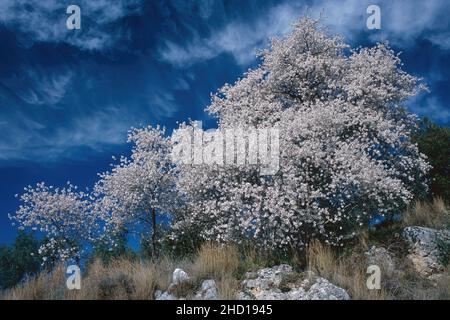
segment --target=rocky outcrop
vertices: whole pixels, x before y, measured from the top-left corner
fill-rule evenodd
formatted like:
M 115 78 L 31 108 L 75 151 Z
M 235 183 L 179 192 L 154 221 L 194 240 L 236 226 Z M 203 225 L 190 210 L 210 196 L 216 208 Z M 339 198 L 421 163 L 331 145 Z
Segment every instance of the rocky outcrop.
M 442 246 L 450 246 L 450 231 L 446 230 L 439 230 L 423 227 L 414 227 L 406 227 L 403 232 L 404 237 L 409 246 L 410 253 L 408 257 L 413 264 L 417 272 L 425 276 L 429 276 L 434 273 L 442 271 L 445 267 L 442 263 Z
M 246 273 L 246 279 L 241 282 L 242 290 L 238 293 L 237 298 L 243 300 L 348 300 L 350 297 L 345 290 L 332 284 L 324 278 L 316 278 L 302 274 L 295 273 L 290 265 L 280 265 L 274 267 L 261 269 L 255 273 Z
M 350 298 L 347 292 L 343 289 L 332 284 L 324 278 L 318 278 L 308 291 L 306 295 L 306 300 L 349 300 Z
M 241 283 L 241 289 L 237 295 L 237 299 L 242 300 L 346 300 L 351 299 L 345 290 L 331 283 L 324 278 L 316 277 L 311 273 L 296 273 L 290 265 L 283 264 L 269 268 L 265 268 L 261 269 L 256 272 L 249 272 L 245 274 L 245 278 Z M 176 269 L 173 274 L 172 281 L 167 291 L 155 290 L 155 300 L 184 300 L 190 297 L 194 299 L 205 300 L 216 300 L 220 298 L 215 281 L 212 279 L 203 280 L 195 295 L 180 295 L 176 289 L 182 286 L 190 283 L 190 278 L 187 273 L 180 269 Z
M 293 274 L 293 270 L 291 266 L 284 264 L 281 265 L 272 267 L 273 268 L 264 268 L 255 273 L 254 272 L 246 273 L 245 280 L 241 283 L 244 287 L 249 289 L 258 288 L 264 290 L 280 286 L 283 280 L 288 278 L 289 276 Z
M 200 289 L 197 293 L 195 297 L 196 299 L 205 300 L 215 300 L 219 299 L 219 296 L 215 281 L 211 279 L 203 281 Z

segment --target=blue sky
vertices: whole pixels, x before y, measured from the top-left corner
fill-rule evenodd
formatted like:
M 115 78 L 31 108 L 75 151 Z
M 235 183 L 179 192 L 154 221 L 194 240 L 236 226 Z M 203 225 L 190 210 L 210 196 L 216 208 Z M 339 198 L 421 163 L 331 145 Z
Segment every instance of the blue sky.
M 203 111 L 210 101 L 210 94 L 227 82 L 232 82 L 246 70 L 257 64 L 254 53 L 256 48 L 266 48 L 269 38 L 287 32 L 292 22 L 307 13 L 315 18 L 321 15 L 332 33 L 341 33 L 352 46 L 369 45 L 386 39 L 396 51 L 401 51 L 405 70 L 424 79 L 431 92 L 422 94 L 406 103 L 410 111 L 426 116 L 443 125 L 450 126 L 450 22 L 448 18 L 450 3 L 444 0 L 424 1 L 368 1 L 354 0 L 328 1 L 196 0 L 170 0 L 149 1 L 139 0 L 105 1 L 75 0 L 67 1 L 45 0 L 0 0 L 0 243 L 11 243 L 16 231 L 6 216 L 16 210 L 18 202 L 14 195 L 22 192 L 24 186 L 42 181 L 61 186 L 68 180 L 82 187 L 90 187 L 96 179 L 96 173 L 108 170 L 112 155 L 127 154 L 126 133 L 130 127 L 159 123 L 171 129 L 177 126 L 177 121 L 202 120 L 209 126 L 215 123 Z M 81 30 L 66 30 L 66 7 L 75 3 L 81 7 Z M 366 29 L 367 8 L 370 3 L 381 7 L 381 30 Z

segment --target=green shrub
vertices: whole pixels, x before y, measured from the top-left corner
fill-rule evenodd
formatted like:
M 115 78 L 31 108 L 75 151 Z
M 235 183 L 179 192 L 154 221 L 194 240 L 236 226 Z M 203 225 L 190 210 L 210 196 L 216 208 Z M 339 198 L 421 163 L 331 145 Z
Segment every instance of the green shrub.
M 40 270 L 40 258 L 38 255 L 38 251 L 40 243 L 35 237 L 33 233 L 27 233 L 20 231 L 11 247 L 5 246 L 0 246 L 0 288 L 9 288 L 14 286 L 27 276 L 31 276 L 37 274 Z
M 419 150 L 428 157 L 428 162 L 431 164 L 432 168 L 428 175 L 430 180 L 430 191 L 432 196 L 440 196 L 444 198 L 447 203 L 450 201 L 450 128 L 440 126 L 431 122 L 429 119 L 425 118 L 420 122 L 420 129 L 417 134 L 413 137 L 413 141 L 418 144 Z

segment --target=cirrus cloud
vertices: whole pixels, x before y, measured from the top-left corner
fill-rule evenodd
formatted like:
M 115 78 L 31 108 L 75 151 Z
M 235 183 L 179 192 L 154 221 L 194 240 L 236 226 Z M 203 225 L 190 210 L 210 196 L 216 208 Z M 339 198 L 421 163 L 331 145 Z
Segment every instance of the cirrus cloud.
M 123 38 L 127 37 L 126 31 L 115 23 L 130 14 L 135 14 L 139 12 L 141 3 L 137 0 L 112 1 L 100 0 L 93 1 L 85 0 L 78 0 L 75 4 L 81 8 L 81 16 L 82 26 L 80 30 L 67 30 L 66 21 L 69 15 L 65 12 L 70 3 L 54 0 L 1 0 L 0 5 L 0 23 L 13 30 L 24 37 L 23 41 L 32 43 L 37 42 L 66 43 L 83 50 L 102 50 L 112 48 L 116 42 Z
M 359 41 L 362 33 L 374 42 L 388 40 L 395 45 L 407 48 L 414 45 L 418 39 L 426 39 L 445 50 L 449 49 L 448 31 L 450 23 L 446 16 L 450 9 L 450 2 L 443 0 L 402 0 L 392 1 L 382 0 L 374 2 L 370 0 L 316 1 L 312 3 L 305 1 L 286 0 L 282 3 L 271 7 L 264 14 L 252 19 L 237 19 L 229 21 L 219 28 L 211 29 L 209 37 L 203 37 L 195 33 L 189 41 L 177 42 L 168 39 L 160 48 L 159 53 L 160 59 L 178 67 L 184 68 L 190 65 L 212 59 L 222 54 L 231 54 L 239 65 L 247 65 L 255 59 L 254 49 L 267 47 L 269 38 L 283 35 L 297 19 L 306 14 L 316 18 L 322 17 L 324 24 L 329 27 L 331 32 L 341 34 L 351 41 Z M 368 32 L 366 25 L 367 14 L 365 9 L 372 4 L 378 4 L 381 9 L 382 29 L 378 32 Z

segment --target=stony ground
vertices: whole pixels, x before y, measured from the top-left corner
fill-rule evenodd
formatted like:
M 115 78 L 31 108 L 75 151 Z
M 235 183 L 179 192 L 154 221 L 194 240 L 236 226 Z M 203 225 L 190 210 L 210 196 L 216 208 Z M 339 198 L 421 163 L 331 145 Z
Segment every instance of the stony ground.
M 240 281 L 236 298 L 240 300 L 348 300 L 352 298 L 345 289 L 316 274 L 312 271 L 296 272 L 291 265 L 281 264 L 272 267 L 262 268 L 253 272 L 246 272 L 243 280 Z M 429 280 L 432 284 L 442 277 L 448 277 L 447 266 L 443 264 L 442 255 L 442 246 L 450 246 L 450 230 L 439 230 L 425 227 L 413 226 L 404 228 L 402 236 L 408 247 L 407 258 L 411 263 L 417 276 Z M 178 289 L 190 281 L 189 273 L 177 268 L 172 274 L 172 282 L 166 291 L 156 290 L 154 299 L 161 300 L 192 299 L 220 299 L 219 291 L 214 279 L 204 279 L 195 294 L 189 293 L 182 295 L 177 294 Z M 376 266 L 390 277 L 401 277 L 405 274 L 396 263 L 397 258 L 384 247 L 371 246 L 364 254 L 367 266 Z

